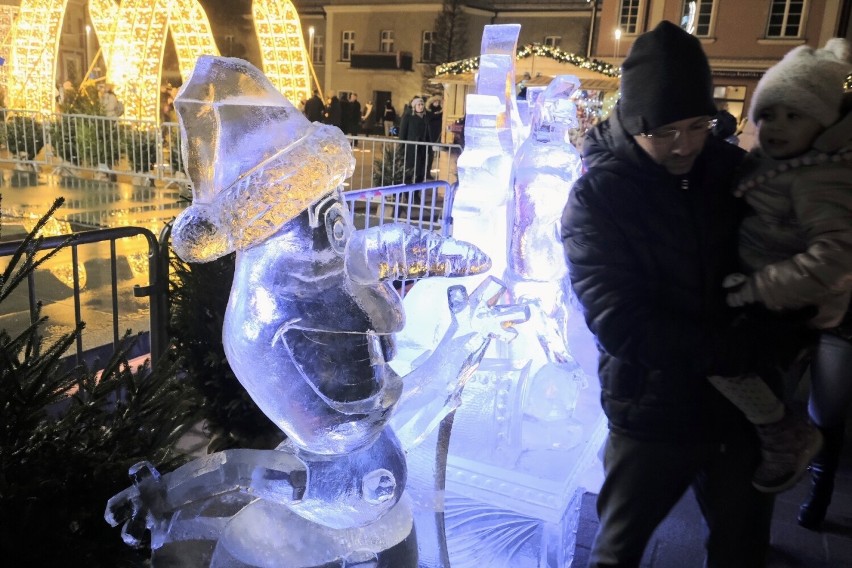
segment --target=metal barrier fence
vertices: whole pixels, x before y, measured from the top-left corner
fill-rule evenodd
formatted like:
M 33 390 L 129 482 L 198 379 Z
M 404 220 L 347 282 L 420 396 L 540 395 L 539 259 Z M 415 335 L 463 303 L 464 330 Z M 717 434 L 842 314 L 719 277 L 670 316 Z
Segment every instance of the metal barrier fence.
M 120 175 L 137 185 L 161 183 L 190 187 L 190 181 L 185 175 L 182 161 L 180 131 L 177 123 L 157 123 L 89 115 L 49 114 L 23 110 L 0 109 L 0 163 L 16 168 L 79 177 L 97 177 L 116 180 Z M 361 189 L 399 184 L 408 184 L 434 179 L 457 182 L 456 160 L 462 149 L 459 145 L 403 141 L 393 138 L 358 136 L 348 136 L 357 162 L 355 172 L 346 182 L 348 189 Z
M 423 142 L 408 142 L 392 138 L 357 136 L 347 136 L 352 145 L 356 160 L 355 174 L 347 181 L 350 189 L 363 189 L 404 184 L 408 185 L 433 180 L 444 180 L 455 184 L 458 179 L 456 161 L 462 150 L 461 146 L 450 144 L 435 144 Z
M 343 195 L 356 229 L 362 229 L 387 223 L 404 223 L 428 230 L 439 232 L 444 236 L 450 236 L 452 232 L 452 204 L 457 184 L 451 184 L 445 181 L 433 181 L 416 184 L 379 187 L 355 191 L 345 191 Z
M 118 175 L 127 176 L 136 186 L 160 182 L 166 184 L 189 185 L 184 173 L 180 149 L 180 139 L 177 122 L 158 125 L 152 122 L 128 120 L 89 115 L 49 114 L 23 110 L 0 109 L 0 149 L 0 164 L 8 164 L 17 169 L 26 169 L 60 175 L 116 179 Z
M 3 317 L 7 331 L 13 335 L 15 327 L 22 329 L 35 321 L 37 301 L 43 301 L 43 315 L 48 315 L 53 335 L 66 333 L 85 320 L 88 325 L 78 337 L 72 358 L 74 362 L 97 366 L 97 360 L 107 360 L 118 347 L 123 331 L 118 327 L 123 323 L 137 321 L 148 312 L 148 345 L 137 345 L 138 354 L 150 352 L 152 365 L 156 364 L 168 345 L 167 328 L 168 252 L 162 253 L 156 236 L 146 229 L 137 227 L 119 227 L 74 233 L 76 239 L 66 247 L 70 252 L 70 263 L 58 257 L 40 266 L 28 276 L 25 297 L 21 297 L 23 286 L 5 300 Z M 45 237 L 36 250 L 56 249 L 67 239 L 68 235 Z M 12 256 L 19 247 L 21 241 L 0 242 L 0 257 Z M 104 283 L 102 257 L 104 245 L 109 247 L 109 279 Z M 145 245 L 134 254 L 131 239 L 137 237 L 145 238 Z M 95 247 L 94 254 L 81 261 L 82 247 Z M 110 323 L 100 328 L 90 320 L 106 318 Z M 145 306 L 136 304 L 131 298 L 148 298 Z M 117 242 L 122 242 L 121 263 L 117 250 Z M 17 311 L 19 321 L 16 327 L 14 319 Z M 142 284 L 135 283 L 141 275 Z M 106 346 L 112 347 L 110 351 L 103 351 Z

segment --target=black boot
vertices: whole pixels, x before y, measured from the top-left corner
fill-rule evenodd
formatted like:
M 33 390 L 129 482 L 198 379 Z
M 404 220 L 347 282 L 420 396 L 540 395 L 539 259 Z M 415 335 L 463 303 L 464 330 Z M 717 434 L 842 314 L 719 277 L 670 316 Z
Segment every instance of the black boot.
M 811 492 L 801 506 L 798 516 L 798 525 L 811 530 L 818 530 L 824 520 L 834 489 L 834 481 L 838 466 L 844 438 L 844 426 L 825 429 L 820 428 L 824 439 L 823 447 L 811 463 L 812 485 Z

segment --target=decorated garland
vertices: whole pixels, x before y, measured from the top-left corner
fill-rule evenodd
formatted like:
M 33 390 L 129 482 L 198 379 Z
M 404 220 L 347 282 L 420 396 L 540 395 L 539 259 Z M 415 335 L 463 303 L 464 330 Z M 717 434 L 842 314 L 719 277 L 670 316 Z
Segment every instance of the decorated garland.
M 569 63 L 576 66 L 594 71 L 610 77 L 620 77 L 620 68 L 596 59 L 590 59 L 571 53 L 565 52 L 557 47 L 529 44 L 518 48 L 515 59 L 521 60 L 533 55 L 547 57 L 562 63 Z M 436 76 L 461 74 L 475 71 L 479 66 L 479 56 L 439 65 L 436 70 Z

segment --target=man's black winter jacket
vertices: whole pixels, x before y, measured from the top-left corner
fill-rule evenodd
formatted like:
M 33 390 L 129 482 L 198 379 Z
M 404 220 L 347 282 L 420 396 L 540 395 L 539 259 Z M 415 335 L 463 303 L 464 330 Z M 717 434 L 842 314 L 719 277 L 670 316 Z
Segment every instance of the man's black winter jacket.
M 587 172 L 573 187 L 562 220 L 562 237 L 568 261 L 571 282 L 600 350 L 599 372 L 603 408 L 614 431 L 647 440 L 694 441 L 719 439 L 732 423 L 742 425 L 742 417 L 707 381 L 708 361 L 713 358 L 714 334 L 727 326 L 734 313 L 725 305 L 721 282 L 728 273 L 737 272 L 736 238 L 743 205 L 731 193 L 735 171 L 745 154 L 741 149 L 710 136 L 690 175 L 674 177 L 644 153 L 622 127 L 615 112 L 612 117 L 591 131 L 583 146 Z

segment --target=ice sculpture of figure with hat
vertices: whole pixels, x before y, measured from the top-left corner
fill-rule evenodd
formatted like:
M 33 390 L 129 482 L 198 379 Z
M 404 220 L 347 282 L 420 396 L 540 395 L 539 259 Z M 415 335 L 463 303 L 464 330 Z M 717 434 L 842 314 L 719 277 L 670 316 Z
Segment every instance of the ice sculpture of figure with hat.
M 383 551 L 406 546 L 412 533 L 412 516 L 403 494 L 406 477 L 405 453 L 458 404 L 460 388 L 476 368 L 492 338 L 513 339 L 512 325 L 529 317 L 525 307 L 495 305 L 505 289 L 496 279 L 488 278 L 469 295 L 463 287 L 451 287 L 447 293 L 452 324 L 432 357 L 402 379 L 386 364 L 394 355 L 394 334 L 405 324 L 402 303 L 389 281 L 434 276 L 465 276 L 486 272 L 491 262 L 476 246 L 403 225 L 388 225 L 355 232 L 336 188 L 350 175 L 355 164 L 347 140 L 337 128 L 307 121 L 250 63 L 237 59 L 203 56 L 176 100 L 188 173 L 193 182 L 194 203 L 177 218 L 173 231 L 174 250 L 187 262 L 204 262 L 237 251 L 236 269 L 222 334 L 228 360 L 238 379 L 265 414 L 287 434 L 288 439 L 275 450 L 228 450 L 199 459 L 163 476 L 146 462 L 133 467 L 134 485 L 110 499 L 105 516 L 112 525 L 123 524 L 122 537 L 133 545 L 150 529 L 153 549 L 186 537 L 211 541 L 210 565 L 292 566 L 331 565 L 374 561 Z M 234 492 L 253 498 L 224 524 L 200 529 L 193 516 L 200 504 Z

